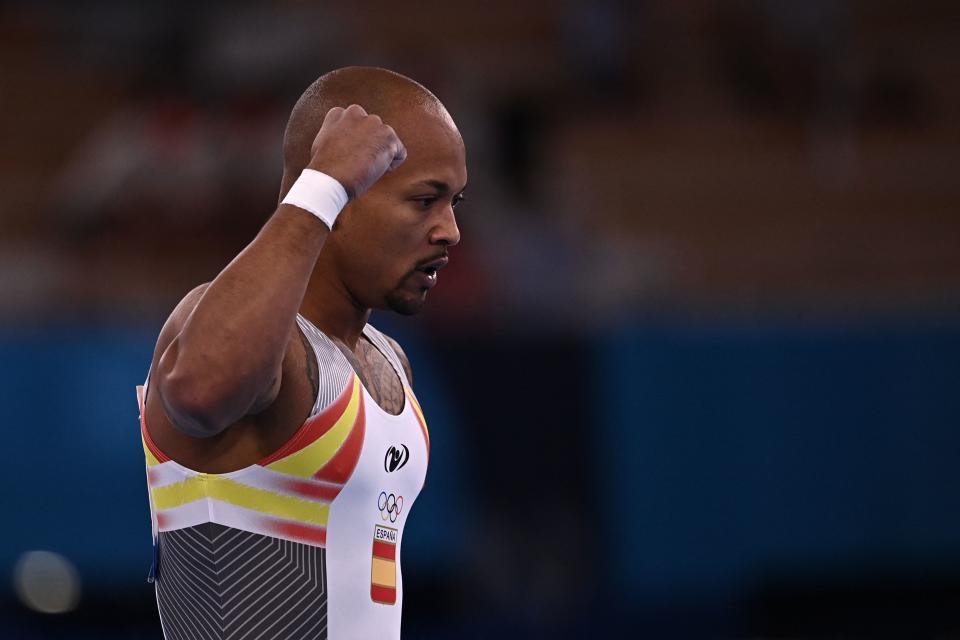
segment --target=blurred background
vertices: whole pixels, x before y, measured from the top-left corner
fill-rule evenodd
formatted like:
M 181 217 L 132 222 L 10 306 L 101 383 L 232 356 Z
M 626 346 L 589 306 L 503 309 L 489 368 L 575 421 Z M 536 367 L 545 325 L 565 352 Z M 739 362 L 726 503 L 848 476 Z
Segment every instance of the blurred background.
M 77 2 L 33 0 L 0 4 L 0 413 L 3 429 L 0 638 L 161 638 L 154 595 L 145 578 L 151 559 L 150 526 L 134 389 L 144 378 L 158 330 L 175 303 L 194 285 L 211 279 L 251 239 L 277 203 L 284 122 L 299 93 L 321 73 L 346 64 L 382 65 L 421 80 L 446 103 L 467 140 L 470 187 L 457 215 L 464 237 L 424 313 L 414 318 L 375 316 L 374 323 L 400 340 L 410 357 L 432 435 L 431 469 L 404 539 L 404 635 L 408 638 L 573 638 L 960 637 L 960 5 L 950 0 L 765 0 L 393 2 Z

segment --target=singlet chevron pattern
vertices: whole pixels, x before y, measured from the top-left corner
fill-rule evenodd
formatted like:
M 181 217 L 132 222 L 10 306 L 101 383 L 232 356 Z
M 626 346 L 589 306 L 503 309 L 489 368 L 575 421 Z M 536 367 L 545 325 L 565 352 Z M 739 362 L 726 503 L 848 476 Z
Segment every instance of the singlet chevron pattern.
M 324 640 L 327 636 L 326 550 L 322 548 L 243 531 L 211 523 L 160 533 L 163 578 L 157 581 L 157 596 L 166 640 L 219 640 L 226 638 L 253 640 L 279 639 L 290 640 Z

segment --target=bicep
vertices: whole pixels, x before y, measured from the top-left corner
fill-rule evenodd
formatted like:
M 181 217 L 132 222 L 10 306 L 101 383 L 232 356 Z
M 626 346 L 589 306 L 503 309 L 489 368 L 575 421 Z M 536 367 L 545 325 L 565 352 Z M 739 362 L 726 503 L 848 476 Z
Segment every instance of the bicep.
M 164 357 L 175 357 L 176 346 L 174 343 L 182 328 L 198 303 L 210 283 L 204 283 L 187 293 L 170 315 L 160 331 L 152 359 L 149 378 L 154 380 L 158 365 Z M 171 349 L 172 353 L 168 354 Z
M 164 399 L 158 373 L 169 369 L 176 360 L 179 347 L 177 339 L 210 283 L 204 283 L 187 293 L 167 319 L 159 335 L 151 364 L 147 387 L 145 391 L 145 401 L 152 391 L 156 394 L 162 408 L 171 424 L 177 425 L 178 421 L 172 420 L 172 414 L 176 414 Z M 254 402 L 249 414 L 259 413 L 270 407 L 278 395 L 282 382 L 282 367 L 277 372 L 272 382 Z M 192 430 L 180 424 L 179 430 L 190 435 Z

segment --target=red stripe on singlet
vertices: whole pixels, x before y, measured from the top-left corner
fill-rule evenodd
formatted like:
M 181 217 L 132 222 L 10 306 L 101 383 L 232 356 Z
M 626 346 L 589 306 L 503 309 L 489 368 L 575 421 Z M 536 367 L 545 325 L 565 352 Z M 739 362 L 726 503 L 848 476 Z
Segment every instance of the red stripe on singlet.
M 326 546 L 326 528 L 322 527 L 317 527 L 295 522 L 289 521 L 270 520 L 267 527 L 279 536 L 318 546 Z
M 292 454 L 306 447 L 327 432 L 343 414 L 349 403 L 357 377 L 353 376 L 342 393 L 334 403 L 317 415 L 307 420 L 289 440 L 276 451 L 256 463 L 262 466 L 266 466 L 282 458 Z
M 145 407 L 143 403 L 141 403 L 141 433 L 146 446 L 156 459 L 161 463 L 172 460 L 160 450 L 154 442 L 148 431 L 145 413 Z
M 283 488 L 304 497 L 315 498 L 331 502 L 335 499 L 342 489 L 342 485 L 329 486 L 325 485 L 321 485 L 305 480 L 285 480 L 282 484 Z
M 350 478 L 356 466 L 362 449 L 365 431 L 365 403 L 362 391 L 361 392 L 357 417 L 350 433 L 346 440 L 337 452 L 313 477 L 319 480 L 343 484 Z

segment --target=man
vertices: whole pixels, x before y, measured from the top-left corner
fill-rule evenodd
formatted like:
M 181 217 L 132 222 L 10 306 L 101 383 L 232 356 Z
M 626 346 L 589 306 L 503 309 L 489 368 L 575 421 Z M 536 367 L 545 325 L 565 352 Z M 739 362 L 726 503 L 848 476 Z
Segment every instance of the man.
M 427 429 L 412 390 L 409 363 L 398 345 L 367 323 L 372 308 L 418 313 L 459 235 L 453 209 L 462 198 L 467 178 L 463 140 L 445 108 L 431 92 L 404 76 L 376 68 L 344 68 L 324 75 L 295 104 L 285 134 L 281 203 L 253 241 L 211 282 L 191 291 L 174 310 L 160 334 L 147 381 L 141 389 L 141 419 L 155 546 L 155 584 L 162 625 L 166 639 L 284 638 L 375 639 L 400 638 L 402 587 L 399 559 L 403 526 L 425 477 L 429 445 Z

